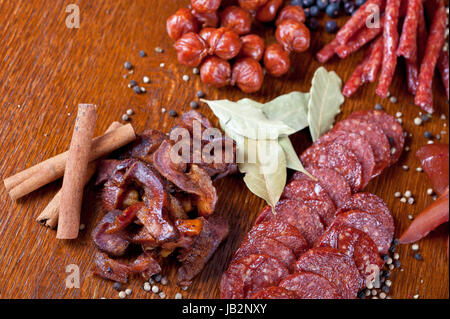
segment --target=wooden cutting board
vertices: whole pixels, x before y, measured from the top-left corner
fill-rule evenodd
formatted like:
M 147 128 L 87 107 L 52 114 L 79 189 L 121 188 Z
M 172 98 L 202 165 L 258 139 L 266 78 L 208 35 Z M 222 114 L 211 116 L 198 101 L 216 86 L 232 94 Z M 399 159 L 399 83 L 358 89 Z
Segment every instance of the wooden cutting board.
M 67 1 L 48 1 L 1 1 L 0 92 L 0 143 L 2 150 L 0 169 L 2 179 L 68 149 L 77 103 L 94 103 L 100 106 L 96 134 L 103 132 L 112 121 L 118 120 L 130 107 L 136 112 L 131 121 L 138 133 L 148 127 L 168 132 L 175 120 L 160 109 L 176 110 L 179 114 L 188 110 L 197 90 L 205 90 L 208 99 L 238 99 L 249 96 L 234 88 L 216 89 L 206 87 L 191 70 L 177 63 L 171 40 L 165 35 L 165 19 L 188 1 L 129 1 L 107 0 L 102 1 L 74 0 L 80 9 L 80 29 L 67 29 L 65 22 Z M 89 235 L 101 215 L 96 198 L 98 191 L 91 186 L 86 191 L 82 220 L 86 226 L 78 240 L 70 242 L 55 240 L 55 231 L 40 226 L 35 219 L 60 187 L 60 181 L 46 186 L 16 202 L 10 200 L 2 184 L 0 191 L 0 298 L 118 298 L 111 283 L 88 275 L 96 250 Z M 355 110 L 372 109 L 377 102 L 382 103 L 389 113 L 401 112 L 405 129 L 412 135 L 406 140 L 411 152 L 405 152 L 399 162 L 370 183 L 366 190 L 380 196 L 386 201 L 395 217 L 397 235 L 409 225 L 408 214 L 416 215 L 433 200 L 425 192 L 430 186 L 424 174 L 414 171 L 418 164 L 413 154 L 419 147 L 427 142 L 423 132 L 429 131 L 435 135 L 443 130 L 448 133 L 447 120 L 441 120 L 439 115 L 449 113 L 443 87 L 439 81 L 435 80 L 434 91 L 437 114 L 426 124 L 418 127 L 412 123 L 420 110 L 412 104 L 413 98 L 407 94 L 404 73 L 404 63 L 400 62 L 390 93 L 399 99 L 395 104 L 375 96 L 375 85 L 367 85 L 344 104 L 338 121 Z M 240 176 L 226 178 L 217 183 L 220 198 L 216 213 L 226 217 L 231 224 L 231 233 L 190 289 L 182 292 L 185 298 L 217 298 L 219 280 L 233 253 L 264 203 L 247 190 Z M 448 223 L 419 243 L 423 261 L 415 261 L 410 245 L 398 247 L 402 268 L 393 271 L 391 297 L 396 298 L 410 298 L 417 293 L 422 298 L 449 298 L 449 278 L 447 252 Z M 308 52 L 293 56 L 291 73 L 279 79 L 266 77 L 262 90 L 250 97 L 262 102 L 293 90 L 308 91 L 314 71 L 321 65 L 313 59 L 313 53 L 331 38 L 324 30 L 312 33 L 312 45 Z M 334 60 L 325 67 L 335 71 L 345 82 L 362 56 L 360 52 L 343 61 Z M 66 267 L 71 264 L 79 266 L 81 282 L 79 289 L 65 289 Z M 171 299 L 177 291 L 174 262 L 163 268 L 169 278 L 169 286 L 162 288 Z M 135 277 L 130 284 L 133 298 L 160 298 L 142 290 L 143 280 Z M 142 76 L 148 76 L 152 82 L 145 85 L 147 92 L 139 96 L 126 86 L 132 78 L 142 84 Z M 414 205 L 404 204 L 394 197 L 394 192 L 410 189 L 417 200 Z M 298 151 L 305 149 L 310 143 L 307 131 L 296 134 L 293 140 Z M 130 61 L 135 67 L 133 75 L 123 68 L 124 61 Z M 206 106 L 199 108 L 217 125 L 216 120 Z M 273 42 L 273 31 L 266 32 L 266 38 Z M 146 50 L 148 57 L 139 57 L 138 50 Z M 448 143 L 448 134 L 442 135 L 441 142 Z M 165 50 L 158 54 L 153 50 L 159 46 Z M 185 73 L 191 77 L 186 83 L 182 78 Z M 409 165 L 409 171 L 402 170 L 402 165 Z

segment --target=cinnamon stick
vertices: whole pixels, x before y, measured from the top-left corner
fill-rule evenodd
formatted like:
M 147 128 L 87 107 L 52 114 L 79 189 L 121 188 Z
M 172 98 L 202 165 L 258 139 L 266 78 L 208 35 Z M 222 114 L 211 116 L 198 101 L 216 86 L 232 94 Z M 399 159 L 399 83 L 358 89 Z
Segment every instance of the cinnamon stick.
M 49 183 L 56 180 L 64 175 L 64 171 L 66 164 L 68 152 L 64 152 L 5 179 L 4 184 L 12 199 L 16 200 Z M 92 161 L 104 156 L 121 147 L 131 142 L 136 138 L 134 130 L 130 123 L 108 133 L 97 137 L 92 140 L 92 145 L 88 161 Z
M 67 161 L 61 191 L 59 220 L 56 237 L 59 239 L 73 239 L 77 237 L 79 229 L 82 200 L 84 185 L 87 174 L 87 169 L 89 161 L 89 155 L 97 117 L 96 106 L 91 104 L 79 104 L 77 116 L 70 146 L 68 152 Z
M 36 220 L 46 226 L 54 229 L 58 222 L 59 213 L 61 198 L 61 190 L 59 190 L 41 213 Z M 86 178 L 84 184 L 86 185 L 95 173 L 96 171 L 98 161 L 90 162 L 88 166 Z M 113 122 L 104 133 L 108 133 L 117 129 L 118 128 L 124 126 L 118 122 Z

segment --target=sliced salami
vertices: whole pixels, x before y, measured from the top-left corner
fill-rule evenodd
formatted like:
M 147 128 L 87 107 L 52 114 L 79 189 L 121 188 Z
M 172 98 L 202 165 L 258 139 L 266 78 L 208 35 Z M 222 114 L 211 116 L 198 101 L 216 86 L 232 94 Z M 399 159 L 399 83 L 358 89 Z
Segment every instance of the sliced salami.
M 300 299 L 343 299 L 339 294 L 337 289 L 331 282 L 321 275 L 310 272 L 304 272 L 302 271 L 289 276 L 280 282 L 279 286 L 294 292 Z
M 372 177 L 375 166 L 375 161 L 374 154 L 372 148 L 367 140 L 359 135 L 354 133 L 344 131 L 334 130 L 329 133 L 323 136 L 319 140 L 319 142 L 333 142 L 344 146 L 355 154 L 362 168 L 362 189 L 368 184 Z
M 369 193 L 358 193 L 353 195 L 345 204 L 340 207 L 336 213 L 336 215 L 346 211 L 355 210 L 360 210 L 368 213 L 373 215 L 386 228 L 389 233 L 393 236 L 394 232 L 394 221 L 389 209 L 384 201 L 379 197 L 373 194 Z
M 352 211 L 343 212 L 336 216 L 335 220 L 332 225 L 343 225 L 355 228 L 367 233 L 377 246 L 379 254 L 385 254 L 388 252 L 390 245 L 392 241 L 392 234 L 378 221 L 374 215 L 360 210 L 350 210 Z
M 311 272 L 322 276 L 334 285 L 338 291 L 340 296 L 345 299 L 352 299 L 356 298 L 357 294 L 363 283 L 362 279 L 357 269 L 353 260 L 345 254 L 336 249 L 328 247 L 317 247 L 309 250 L 299 258 L 296 265 L 297 271 Z
M 330 168 L 335 170 L 344 177 L 351 187 L 354 192 L 361 190 L 362 182 L 362 169 L 361 165 L 358 161 L 355 154 L 342 145 L 334 143 L 319 143 L 314 144 L 303 153 L 300 158 L 304 166 L 309 166 L 314 165 L 321 168 Z
M 278 202 L 275 208 L 275 213 L 273 213 L 271 208 L 267 207 L 261 212 L 255 223 L 256 225 L 265 221 L 276 219 L 274 220 L 285 222 L 297 228 L 302 235 L 307 241 L 309 246 L 313 246 L 316 240 L 321 236 L 324 231 L 324 227 L 320 219 L 320 216 L 308 206 L 301 202 L 296 200 L 290 200 L 286 199 Z
M 305 179 L 301 180 L 292 180 L 285 188 L 282 195 L 282 198 L 287 199 L 299 200 L 318 213 L 325 226 L 328 226 L 334 218 L 336 207 L 326 191 L 319 183 L 309 179 Z
M 332 247 L 344 251 L 347 255 L 353 259 L 358 270 L 363 278 L 371 277 L 377 274 L 384 264 L 383 260 L 379 257 L 377 246 L 367 234 L 355 228 L 341 225 L 334 225 L 328 229 L 317 242 L 316 246 L 321 247 Z
M 288 276 L 289 271 L 283 263 L 272 257 L 264 255 L 258 255 L 254 254 L 240 259 L 230 265 L 227 271 L 223 274 L 220 285 L 220 293 L 222 299 L 237 299 L 248 298 L 255 293 L 264 288 L 278 285 L 282 278 Z
M 254 238 L 262 235 L 276 240 L 280 242 L 286 246 L 290 248 L 297 258 L 306 251 L 309 247 L 307 242 L 296 227 L 284 222 L 275 220 L 270 220 L 265 222 L 255 225 L 247 235 L 243 242 L 244 243 L 250 238 Z
M 349 200 L 351 196 L 351 189 L 349 185 L 343 177 L 336 171 L 332 169 L 326 168 L 320 168 L 313 166 L 307 166 L 307 171 L 317 179 L 319 183 L 325 190 L 328 194 L 334 203 L 335 207 L 339 207 Z M 300 172 L 296 172 L 293 177 L 293 180 L 304 179 L 311 179 L 308 176 Z
M 280 242 L 276 240 L 261 235 L 254 237 L 247 237 L 245 241 L 241 244 L 240 248 L 236 251 L 234 256 L 232 260 L 232 263 L 237 260 L 250 255 L 255 254 L 263 254 L 277 259 L 282 262 L 291 272 L 296 261 L 296 257 L 290 248 L 289 248 Z
M 387 136 L 390 147 L 390 165 L 396 163 L 400 157 L 404 147 L 405 139 L 403 133 L 403 129 L 399 122 L 391 115 L 385 112 L 377 110 L 372 110 L 370 111 L 360 111 L 352 113 L 348 118 L 351 119 L 361 119 L 366 121 L 372 123 L 376 124 L 383 132 Z
M 379 126 L 371 122 L 365 120 L 353 118 L 348 118 L 348 119 L 338 122 L 333 129 L 334 130 L 344 131 L 358 134 L 367 140 L 372 148 L 374 154 L 375 160 L 375 166 L 373 174 L 374 177 L 378 175 L 387 167 L 390 162 L 390 151 L 389 142 L 387 137 Z
M 285 289 L 286 288 L 275 286 L 271 286 L 273 287 L 268 287 L 263 289 L 256 293 L 251 296 L 250 299 L 299 299 L 299 297 L 293 291 Z

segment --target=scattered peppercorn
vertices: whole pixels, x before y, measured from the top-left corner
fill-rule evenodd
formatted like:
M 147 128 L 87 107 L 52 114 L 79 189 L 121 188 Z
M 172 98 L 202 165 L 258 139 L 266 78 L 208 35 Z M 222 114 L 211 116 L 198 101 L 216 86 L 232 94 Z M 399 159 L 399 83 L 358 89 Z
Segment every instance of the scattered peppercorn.
M 390 287 L 386 285 L 383 285 L 381 288 L 382 292 L 387 293 L 391 292 L 390 291 Z
M 383 106 L 379 103 L 378 102 L 375 106 L 375 110 L 383 110 Z
M 132 65 L 129 61 L 126 61 L 124 64 L 124 68 L 128 70 L 131 70 L 133 66 Z
M 424 134 L 425 138 L 430 139 L 434 136 L 428 131 L 427 130 Z
M 155 50 L 156 53 L 162 53 L 165 51 L 160 47 L 156 47 Z
M 134 92 L 138 94 L 142 93 L 141 87 L 136 85 L 136 86 L 133 87 Z
M 115 282 L 113 286 L 113 289 L 117 291 L 120 291 L 121 289 L 121 284 L 119 282 Z
M 201 90 L 200 90 L 196 92 L 196 96 L 199 98 L 203 98 L 205 95 L 205 93 Z
M 423 258 L 421 254 L 420 253 L 416 253 L 415 255 L 414 253 L 414 257 L 415 259 L 420 261 L 424 259 Z
M 177 113 L 175 110 L 169 110 L 169 116 L 173 117 L 177 117 L 178 114 Z
M 366 291 L 365 289 L 360 291 L 359 291 L 357 296 L 358 296 L 359 299 L 364 299 L 366 295 Z
M 401 262 L 399 260 L 395 260 L 393 263 L 393 264 L 395 268 L 399 268 L 401 266 Z
M 138 83 L 134 80 L 132 80 L 130 81 L 128 86 L 131 88 L 136 86 L 137 84 Z
M 194 109 L 195 109 L 199 108 L 199 104 L 195 101 L 191 101 L 190 103 L 190 107 Z
M 142 50 L 140 50 L 139 53 L 140 57 L 146 57 L 146 52 Z

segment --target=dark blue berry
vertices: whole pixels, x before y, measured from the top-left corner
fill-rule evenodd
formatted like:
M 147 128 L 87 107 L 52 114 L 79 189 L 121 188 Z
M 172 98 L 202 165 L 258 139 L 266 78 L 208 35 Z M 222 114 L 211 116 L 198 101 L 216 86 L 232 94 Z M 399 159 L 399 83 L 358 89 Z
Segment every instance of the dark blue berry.
M 316 18 L 312 17 L 307 20 L 307 24 L 308 28 L 312 31 L 316 31 L 319 28 L 320 24 L 318 20 Z
M 351 15 L 355 12 L 356 8 L 354 3 L 352 2 L 348 2 L 344 4 L 344 12 L 349 15 Z
M 302 0 L 302 6 L 305 7 L 311 7 L 314 3 L 316 1 L 312 0 Z
M 339 4 L 335 3 L 331 3 L 327 6 L 326 11 L 327 15 L 332 18 L 336 18 L 338 16 L 339 12 Z
M 355 3 L 356 6 L 359 7 L 363 5 L 366 1 L 367 0 L 356 0 Z
M 329 21 L 327 21 L 325 25 L 325 28 L 328 33 L 335 33 L 337 31 L 338 27 L 336 22 L 331 20 Z
M 328 5 L 328 0 L 317 0 L 316 3 L 317 7 L 321 10 L 325 10 Z
M 302 4 L 303 0 L 291 0 L 290 3 L 291 5 L 302 6 Z
M 304 12 L 307 19 L 308 18 L 310 17 L 310 8 L 304 8 Z
M 319 15 L 320 11 L 318 7 L 316 6 L 311 6 L 310 9 L 310 16 L 313 17 L 317 17 Z

